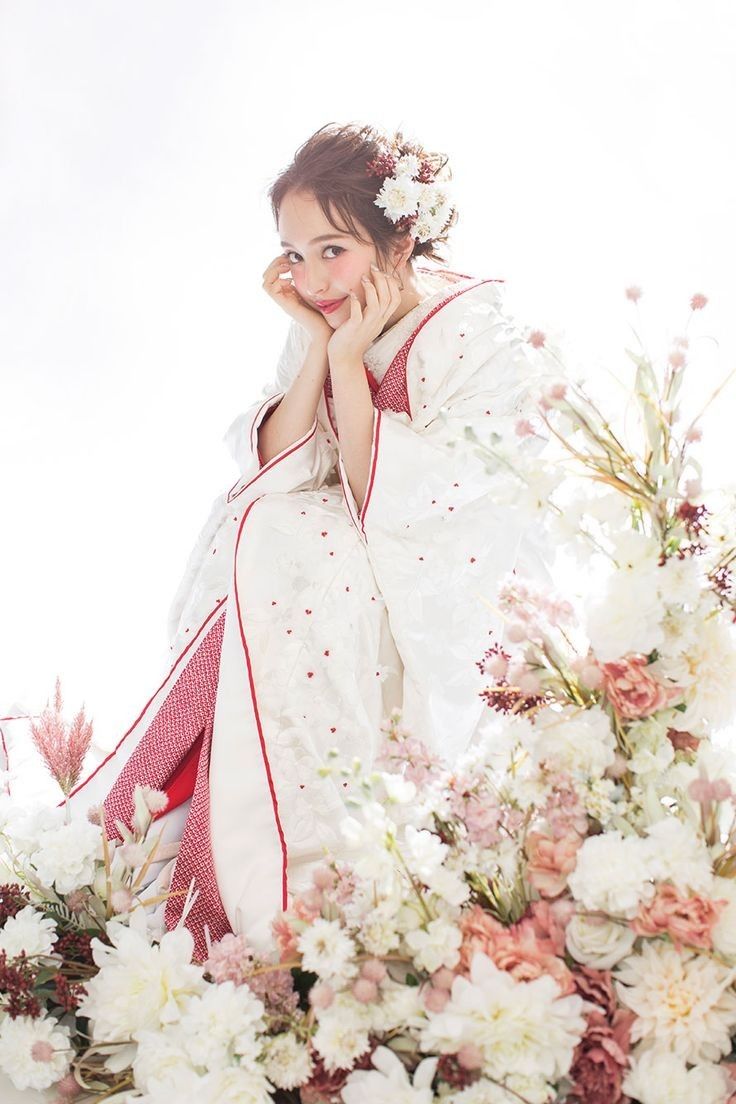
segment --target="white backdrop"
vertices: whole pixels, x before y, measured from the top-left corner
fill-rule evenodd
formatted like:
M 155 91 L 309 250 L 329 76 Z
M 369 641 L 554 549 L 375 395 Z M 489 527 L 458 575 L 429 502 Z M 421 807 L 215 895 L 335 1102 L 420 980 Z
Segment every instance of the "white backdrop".
M 736 95 L 736 18 L 731 0 L 623 0 L 396 2 L 249 3 L 231 0 L 7 1 L 0 4 L 1 157 L 0 172 L 0 454 L 2 535 L 0 573 L 0 716 L 15 704 L 40 711 L 60 674 L 68 713 L 85 703 L 100 748 L 114 744 L 162 679 L 168 657 L 165 616 L 192 543 L 215 495 L 232 484 L 237 474 L 221 440 L 228 425 L 270 378 L 288 322 L 261 290 L 261 272 L 279 248 L 265 188 L 309 135 L 326 121 L 365 121 L 396 128 L 449 155 L 461 208 L 448 265 L 463 272 L 507 279 L 510 303 L 522 319 L 567 339 L 582 372 L 599 375 L 604 364 L 628 380 L 626 284 L 641 284 L 655 351 L 682 330 L 692 292 L 703 291 L 712 301 L 695 322 L 722 343 L 702 342 L 700 367 L 690 382 L 697 396 L 706 394 L 733 363 L 736 349 L 733 112 Z M 718 404 L 704 451 L 717 481 L 731 454 L 726 444 L 736 391 L 733 384 Z

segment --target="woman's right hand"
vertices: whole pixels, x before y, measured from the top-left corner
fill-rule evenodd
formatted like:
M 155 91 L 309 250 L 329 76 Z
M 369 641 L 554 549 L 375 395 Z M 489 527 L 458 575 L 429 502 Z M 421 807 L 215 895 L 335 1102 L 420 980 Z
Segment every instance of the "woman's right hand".
M 306 329 L 313 339 L 321 338 L 328 341 L 333 331 L 321 312 L 309 305 L 298 293 L 292 279 L 281 279 L 281 274 L 290 270 L 290 265 L 284 254 L 280 253 L 272 261 L 263 274 L 263 287 L 269 296 L 282 309 Z

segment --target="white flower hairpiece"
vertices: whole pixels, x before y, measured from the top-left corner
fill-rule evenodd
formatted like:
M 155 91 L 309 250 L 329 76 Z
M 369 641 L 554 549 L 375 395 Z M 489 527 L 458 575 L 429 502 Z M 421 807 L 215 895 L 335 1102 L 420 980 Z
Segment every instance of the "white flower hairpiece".
M 447 226 L 453 213 L 450 190 L 446 176 L 442 177 L 429 161 L 413 153 L 403 153 L 395 146 L 367 162 L 367 174 L 383 177 L 383 183 L 374 202 L 383 209 L 386 217 L 396 224 L 408 229 L 417 241 L 426 242 L 438 236 Z

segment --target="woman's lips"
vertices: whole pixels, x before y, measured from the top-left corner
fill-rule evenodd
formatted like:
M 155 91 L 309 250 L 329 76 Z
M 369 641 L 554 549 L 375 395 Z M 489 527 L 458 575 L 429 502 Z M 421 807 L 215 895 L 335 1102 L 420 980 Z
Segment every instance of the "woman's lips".
M 323 304 L 317 304 L 319 310 L 324 313 L 329 313 L 336 309 L 344 302 L 347 297 L 343 297 L 342 299 L 337 300 Z

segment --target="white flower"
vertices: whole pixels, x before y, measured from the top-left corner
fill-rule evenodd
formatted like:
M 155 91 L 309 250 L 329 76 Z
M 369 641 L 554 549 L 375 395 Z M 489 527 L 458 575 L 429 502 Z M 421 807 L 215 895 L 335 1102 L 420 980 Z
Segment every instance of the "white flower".
M 344 979 L 354 976 L 357 972 L 357 966 L 354 961 L 356 948 L 353 942 L 337 921 L 318 918 L 301 934 L 297 942 L 297 948 L 302 953 L 302 969 L 316 973 L 320 978 L 328 980 L 338 978 Z
M 623 837 L 617 829 L 586 838 L 577 854 L 576 867 L 567 879 L 572 896 L 587 909 L 632 918 L 637 914 L 641 902 L 651 902 L 656 889 L 650 880 L 648 843 L 636 836 Z
M 549 975 L 529 981 L 517 981 L 509 974 L 498 969 L 487 956 L 477 953 L 473 956 L 470 979 L 457 976 L 452 984 L 451 998 L 443 1012 L 429 1016 L 429 1022 L 421 1036 L 421 1049 L 455 1054 L 466 1043 L 478 1046 L 483 1056 L 483 1073 L 490 1078 L 500 1080 L 513 1073 L 557 1080 L 569 1071 L 575 1049 L 586 1028 L 582 999 L 576 995 L 561 997 L 558 985 Z
M 405 934 L 405 941 L 411 952 L 415 962 L 422 968 L 431 973 L 443 966 L 451 969 L 459 962 L 460 956 L 459 949 L 462 942 L 462 934 L 457 926 L 441 918 L 437 918 L 427 924 L 426 929 L 418 928 Z
M 405 153 L 395 161 L 394 175 L 399 176 L 407 176 L 413 178 L 417 176 L 420 170 L 420 158 L 415 154 Z
M 73 1053 L 70 1043 L 70 1030 L 53 1017 L 44 1015 L 37 1018 L 21 1016 L 15 1018 L 5 1017 L 0 1025 L 0 1068 L 10 1079 L 19 1092 L 28 1089 L 43 1090 L 62 1078 L 68 1071 Z
M 530 1075 L 525 1076 L 512 1074 L 505 1079 L 504 1085 L 508 1087 L 508 1091 L 501 1085 L 483 1078 L 475 1082 L 463 1090 L 442 1098 L 442 1104 L 519 1104 L 520 1100 L 533 1104 L 549 1104 L 557 1098 L 556 1090 L 541 1077 Z
M 270 1086 L 261 1070 L 247 1066 L 229 1066 L 209 1073 L 203 1080 L 201 1088 L 192 1099 L 192 1104 L 272 1104 L 272 1098 L 269 1091 Z M 175 1094 L 167 1097 L 161 1104 L 171 1104 L 174 1099 L 179 1104 L 183 1104 L 182 1099 Z
M 438 1057 L 424 1058 L 418 1065 L 411 1081 L 404 1065 L 394 1052 L 385 1046 L 378 1046 L 371 1057 L 375 1070 L 358 1070 L 350 1074 L 341 1095 L 344 1104 L 433 1104 L 434 1094 L 431 1086 L 438 1062 Z
M 360 1005 L 348 994 L 343 993 L 338 995 L 331 1006 L 320 1014 L 318 1028 L 313 1038 L 314 1047 L 322 1057 L 326 1069 L 330 1070 L 350 1068 L 355 1060 L 368 1049 L 371 1014 L 367 1006 Z
M 659 567 L 658 576 L 660 595 L 667 604 L 673 606 L 688 606 L 693 609 L 698 606 L 700 600 L 702 585 L 699 574 L 699 568 L 695 559 L 691 558 L 680 559 L 675 556 L 669 556 L 663 565 Z
M 672 816 L 665 816 L 663 819 L 647 827 L 649 850 L 649 864 L 652 877 L 659 881 L 670 880 L 679 891 L 709 894 L 712 889 L 713 876 L 711 858 L 706 844 L 689 823 L 685 823 Z
M 94 877 L 96 860 L 103 860 L 101 829 L 85 820 L 80 819 L 42 832 L 38 839 L 38 849 L 33 853 L 32 860 L 41 881 L 48 886 L 54 886 L 58 893 L 65 894 L 92 883 Z
M 565 931 L 567 949 L 576 961 L 599 970 L 608 970 L 631 952 L 637 936 L 629 926 L 598 916 L 575 915 L 569 922 Z
M 419 987 L 385 981 L 381 986 L 381 1002 L 369 1006 L 372 1011 L 371 1029 L 377 1033 L 384 1033 L 399 1028 L 405 1031 L 409 1028 L 418 1028 L 425 1022 L 426 1016 Z
M 96 939 L 91 942 L 94 961 L 99 968 L 99 973 L 85 983 L 87 992 L 78 1009 L 81 1015 L 91 1017 L 94 1041 L 106 1041 L 129 1037 L 136 1031 L 158 1027 L 178 1019 L 190 996 L 200 993 L 206 985 L 201 967 L 191 963 L 193 940 L 190 932 L 182 927 L 166 932 L 158 945 L 151 945 L 147 937 L 136 928 L 108 923 L 108 932 L 114 946 L 106 946 Z
M 254 1064 L 260 1053 L 260 1044 L 256 1037 L 257 1032 L 263 1031 L 265 1026 L 263 1019 L 264 1005 L 246 985 L 236 986 L 231 980 L 216 984 L 209 984 L 204 992 L 189 999 L 181 1016 L 181 1028 L 187 1037 L 190 1057 L 194 1064 L 212 1069 L 228 1063 L 233 1056 L 237 1056 L 241 1064 Z
M 620 1001 L 635 1012 L 637 1017 L 632 1027 L 632 1041 L 645 1040 L 647 1044 L 670 1049 L 688 1062 L 717 1061 L 731 1051 L 730 1033 L 736 1025 L 736 995 L 729 989 L 736 973 L 703 954 L 680 952 L 664 941 L 644 941 L 639 955 L 632 955 L 621 964 L 616 972 L 616 988 Z
M 158 1086 L 165 1087 L 175 1080 L 196 1072 L 188 1054 L 188 1040 L 177 1023 L 153 1030 L 145 1029 L 136 1032 L 137 1048 L 132 1063 L 136 1087 L 150 1093 L 155 1092 Z
M 687 708 L 679 717 L 678 726 L 692 731 L 705 723 L 710 731 L 717 731 L 730 723 L 736 710 L 736 639 L 733 628 L 727 625 L 722 618 L 717 616 L 704 621 L 700 626 L 692 647 L 686 654 L 685 658 L 695 678 L 687 693 L 685 700 Z
M 657 566 L 635 569 L 621 569 L 608 579 L 601 597 L 590 604 L 587 611 L 587 633 L 596 657 L 602 662 L 614 661 L 631 652 L 647 654 L 663 641 L 662 621 L 664 616 L 664 606 L 657 590 Z
M 384 900 L 379 902 L 377 906 L 369 911 L 360 924 L 359 933 L 360 941 L 367 952 L 374 955 L 385 955 L 399 946 L 400 937 L 396 924 L 396 905 Z
M 403 175 L 396 177 L 387 177 L 384 182 L 374 201 L 375 205 L 383 208 L 387 217 L 396 222 L 402 217 L 415 214 L 422 185 L 413 181 L 409 176 Z
M 405 843 L 405 858 L 410 871 L 420 879 L 434 893 L 443 900 L 454 906 L 462 904 L 469 896 L 469 889 L 461 873 L 443 867 L 443 862 L 449 853 L 449 848 L 434 833 L 423 829 L 418 831 L 412 824 L 406 826 Z
M 12 806 L 8 811 L 8 819 L 5 830 L 18 852 L 31 857 L 39 844 L 39 837 L 47 831 L 57 829 L 63 826 L 65 821 L 65 813 L 63 808 L 56 806 L 43 806 L 26 812 Z
M 712 892 L 713 900 L 724 899 L 729 902 L 727 907 L 721 915 L 719 920 L 712 930 L 713 947 L 719 953 L 728 957 L 736 958 L 736 881 L 732 878 L 715 877 Z
M 558 713 L 551 710 L 541 713 L 534 728 L 534 739 L 532 751 L 537 761 L 549 763 L 554 769 L 588 777 L 598 777 L 614 762 L 616 742 L 609 718 L 598 705 L 582 711 L 567 707 Z
M 264 1063 L 266 1075 L 276 1087 L 284 1089 L 293 1089 L 306 1082 L 312 1072 L 313 1064 L 306 1046 L 298 1042 L 294 1036 L 288 1032 L 270 1037 L 266 1041 L 264 1051 L 265 1058 Z
M 0 931 L 0 950 L 4 950 L 9 958 L 17 957 L 24 950 L 27 956 L 41 955 L 48 956 L 52 954 L 52 948 L 58 937 L 55 920 L 45 917 L 30 905 L 22 908 L 14 917 L 10 917 Z
M 632 1055 L 631 1068 L 627 1073 L 622 1084 L 623 1091 L 641 1104 L 717 1104 L 724 1104 L 729 1097 L 728 1077 L 724 1068 L 708 1063 L 697 1064 L 688 1070 L 683 1059 L 666 1050 L 648 1049 Z

